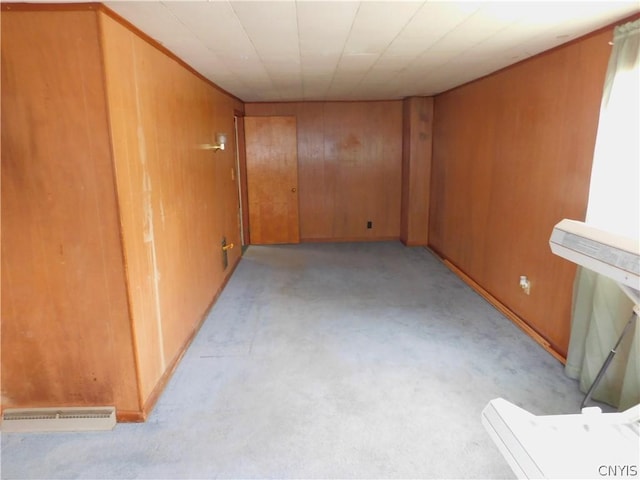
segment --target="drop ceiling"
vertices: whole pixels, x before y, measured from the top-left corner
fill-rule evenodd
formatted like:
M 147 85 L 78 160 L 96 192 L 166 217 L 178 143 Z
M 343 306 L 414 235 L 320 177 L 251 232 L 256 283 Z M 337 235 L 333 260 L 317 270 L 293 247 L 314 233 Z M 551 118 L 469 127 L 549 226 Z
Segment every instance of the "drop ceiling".
M 317 100 L 380 100 L 437 94 L 569 41 L 640 11 L 639 1 L 466 1 L 283 1 L 112 1 L 104 4 L 154 39 L 215 84 L 246 102 Z

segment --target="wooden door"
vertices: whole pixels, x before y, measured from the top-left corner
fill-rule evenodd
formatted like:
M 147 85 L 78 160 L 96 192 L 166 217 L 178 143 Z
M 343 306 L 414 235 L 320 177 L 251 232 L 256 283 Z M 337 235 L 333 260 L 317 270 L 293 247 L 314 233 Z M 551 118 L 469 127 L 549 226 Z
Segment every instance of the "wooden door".
M 296 121 L 295 117 L 245 117 L 245 131 L 249 217 L 250 244 L 270 244 L 299 243 L 298 177 Z

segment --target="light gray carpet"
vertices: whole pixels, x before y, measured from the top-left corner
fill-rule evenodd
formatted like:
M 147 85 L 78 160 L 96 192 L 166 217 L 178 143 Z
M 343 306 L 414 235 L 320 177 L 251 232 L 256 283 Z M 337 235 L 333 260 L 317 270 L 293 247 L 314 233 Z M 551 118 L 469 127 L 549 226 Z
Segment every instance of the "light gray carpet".
M 514 478 L 507 465 L 480 423 L 480 412 L 489 400 L 500 396 L 536 414 L 578 413 L 581 396 L 576 383 L 563 375 L 563 366 L 463 283 L 424 248 L 406 248 L 399 243 L 308 244 L 249 248 L 148 420 L 145 424 L 120 424 L 111 432 L 72 434 L 2 434 L 2 478 L 498 478 Z

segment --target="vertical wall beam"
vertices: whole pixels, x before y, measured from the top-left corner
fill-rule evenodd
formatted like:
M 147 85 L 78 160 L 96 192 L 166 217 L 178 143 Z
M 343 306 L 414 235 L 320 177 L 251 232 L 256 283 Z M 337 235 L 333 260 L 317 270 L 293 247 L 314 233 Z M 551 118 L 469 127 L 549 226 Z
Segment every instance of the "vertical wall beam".
M 429 207 L 432 147 L 433 97 L 408 97 L 403 102 L 403 137 L 402 170 L 401 234 L 401 241 L 406 245 L 428 245 Z

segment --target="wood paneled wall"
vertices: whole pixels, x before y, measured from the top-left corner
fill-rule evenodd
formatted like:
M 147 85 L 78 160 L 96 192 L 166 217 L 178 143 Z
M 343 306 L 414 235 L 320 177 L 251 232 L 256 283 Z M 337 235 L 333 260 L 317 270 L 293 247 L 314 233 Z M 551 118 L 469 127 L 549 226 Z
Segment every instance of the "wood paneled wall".
M 2 7 L 2 382 L 3 407 L 115 405 L 119 419 L 144 419 L 240 256 L 237 185 L 235 179 L 234 111 L 243 112 L 243 103 L 216 88 L 121 23 L 104 8 L 92 4 L 42 11 L 20 6 Z M 216 132 L 228 133 L 227 149 L 216 153 L 200 147 L 214 142 Z M 239 247 L 229 251 L 229 264 L 225 270 L 222 260 L 222 237 Z
M 400 238 L 405 245 L 428 245 L 430 190 L 432 145 L 433 111 L 434 97 L 410 97 L 403 100 L 403 133 L 401 233 Z
M 124 268 L 110 148 L 96 12 L 3 12 L 1 16 L 2 46 L 2 194 L 2 408 L 80 405 L 117 405 L 123 411 L 139 411 L 133 348 L 130 331 Z
M 607 30 L 538 56 L 495 74 L 437 96 L 435 102 L 432 190 L 429 233 L 430 245 L 536 330 L 561 356 L 566 356 L 570 329 L 570 313 L 575 266 L 551 253 L 547 242 L 554 224 L 563 218 L 584 219 L 603 83 L 610 51 L 611 30 Z M 531 295 L 525 295 L 518 285 L 520 275 L 527 275 L 531 282 Z
M 281 116 L 292 115 L 297 116 L 300 231 L 301 241 L 332 241 L 398 239 L 400 234 L 401 175 L 402 162 L 402 101 L 382 102 L 318 102 L 245 104 L 246 116 Z M 367 221 L 372 221 L 372 228 L 367 230 Z
M 224 278 L 221 244 L 224 235 L 229 243 L 239 244 L 237 185 L 231 171 L 235 166 L 233 135 L 234 108 L 243 108 L 231 98 L 219 92 L 107 15 L 101 14 L 107 90 L 117 186 L 119 194 L 124 249 L 126 261 L 142 399 L 147 399 L 163 374 L 182 352 L 188 339 L 202 319 Z M 216 131 L 226 133 L 230 142 L 224 151 L 204 150 L 201 145 L 214 143 Z M 231 265 L 235 263 L 240 253 L 239 248 L 229 251 Z

